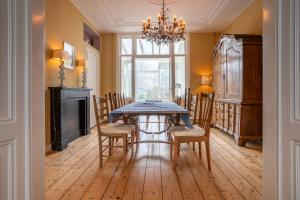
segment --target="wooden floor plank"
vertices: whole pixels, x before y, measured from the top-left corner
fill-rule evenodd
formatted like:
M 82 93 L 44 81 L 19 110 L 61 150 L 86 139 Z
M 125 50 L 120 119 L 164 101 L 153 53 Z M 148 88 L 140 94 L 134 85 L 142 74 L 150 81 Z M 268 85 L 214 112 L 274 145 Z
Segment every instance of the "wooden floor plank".
M 124 200 L 141 199 L 142 199 L 142 197 L 144 186 L 146 170 L 149 145 L 150 144 L 139 144 L 138 150 L 136 155 L 134 164 L 129 177 L 128 180 L 126 187 L 124 191 L 123 198 Z
M 215 153 L 211 158 L 218 167 L 222 170 L 225 175 L 245 199 L 249 199 L 253 200 L 258 199 L 262 199 L 262 197 L 235 169 L 225 160 L 217 153 Z
M 204 199 L 224 199 L 221 194 L 221 193 L 209 175 L 210 172 L 208 171 L 207 166 L 204 166 L 203 163 L 189 145 L 185 145 L 188 147 L 186 148 L 182 148 L 184 156 L 186 159 L 189 166 L 198 185 L 204 197 Z M 203 159 L 206 159 L 205 155 L 204 157 L 203 155 Z
M 237 199 L 239 200 L 244 199 L 242 196 L 230 181 L 214 162 L 215 161 L 211 160 L 211 164 L 212 168 L 211 172 L 208 174 L 211 178 L 221 193 L 224 198 L 228 200 L 233 199 Z M 204 166 L 207 166 L 207 160 L 205 156 L 204 156 L 206 152 L 205 151 L 204 145 L 202 145 L 202 149 L 203 157 L 201 160 L 202 161 Z M 212 148 L 211 151 L 211 157 L 213 157 L 216 153 Z M 182 146 L 182 148 L 192 148 L 190 147 Z M 196 149 L 198 148 L 198 144 L 196 144 Z
M 162 199 L 161 175 L 160 166 L 160 149 L 159 144 L 150 144 L 149 146 L 147 164 L 145 176 L 145 180 L 143 192 L 143 199 L 148 200 L 158 200 Z
M 46 191 L 46 199 L 51 200 L 56 200 L 61 198 L 72 185 L 92 164 L 97 158 L 98 154 L 98 148 L 94 146 L 94 149 L 85 157 L 86 158 L 79 163 L 78 163 L 70 170 L 60 179 L 52 186 Z
M 47 190 L 55 184 L 58 180 L 62 179 L 64 175 L 72 169 L 86 157 L 92 150 L 96 145 L 97 143 L 93 141 L 94 142 L 91 142 L 87 145 L 83 147 L 78 151 L 66 160 L 64 162 L 58 161 L 58 163 L 56 164 L 49 164 L 48 168 L 47 166 L 48 171 L 46 173 L 46 179 L 45 186 L 46 190 Z
M 261 147 L 255 143 L 242 147 L 237 146 L 233 138 L 218 130 L 212 129 L 211 140 L 211 151 L 212 171 L 208 173 L 204 145 L 202 145 L 202 159 L 199 160 L 198 155 L 192 150 L 191 145 L 185 144 L 181 145 L 180 157 L 178 161 L 176 170 L 172 170 L 172 164 L 169 157 L 169 144 L 140 144 L 133 160 L 132 159 L 125 168 L 122 160 L 122 149 L 114 149 L 112 158 L 105 158 L 103 168 L 99 168 L 98 147 L 97 136 L 95 129 L 87 136 L 81 137 L 69 144 L 68 148 L 61 152 L 54 152 L 47 155 L 45 161 L 46 199 L 61 199 L 68 200 L 91 199 L 125 199 L 129 200 L 142 199 L 198 199 L 251 199 L 262 199 L 262 156 Z M 153 136 L 143 134 L 141 139 L 166 139 L 165 135 Z M 158 126 L 153 122 L 147 126 L 149 130 L 158 130 Z M 131 158 L 130 151 L 126 157 Z M 145 129 L 146 124 L 140 124 Z
M 104 194 L 102 199 L 104 200 L 117 199 L 121 199 L 125 190 L 128 180 L 129 177 L 134 163 L 136 154 L 135 152 L 136 150 L 135 145 L 132 153 L 131 150 L 127 153 L 127 163 L 126 167 L 124 162 L 121 162 L 118 168 L 108 186 L 105 193 Z
M 183 198 L 187 200 L 200 200 L 204 199 L 202 194 L 197 184 L 189 167 L 183 155 L 182 154 L 182 152 L 180 152 L 181 155 L 180 155 L 178 160 L 177 161 L 176 170 L 182 192 Z
M 176 172 L 172 168 L 172 163 L 170 160 L 170 154 L 169 145 L 167 144 L 160 144 L 160 155 L 161 169 L 162 189 L 163 199 L 166 200 L 182 200 L 183 198 L 180 187 Z
M 243 162 L 241 162 L 231 155 L 228 151 L 223 149 L 222 146 L 221 146 L 213 141 L 212 140 L 212 144 L 214 144 L 212 148 L 216 150 L 218 153 L 218 154 L 222 156 L 224 160 L 226 160 L 228 164 L 229 164 L 245 179 L 246 179 L 249 184 L 254 188 L 262 195 L 262 180 L 261 176 L 257 176 L 255 172 L 247 167 Z
M 119 166 L 122 161 L 122 152 L 120 151 L 116 151 L 113 157 L 108 159 L 103 163 L 103 167 L 100 169 L 92 183 L 89 186 L 87 190 L 83 194 L 81 199 L 101 199 L 105 192 L 113 176 L 116 172 Z

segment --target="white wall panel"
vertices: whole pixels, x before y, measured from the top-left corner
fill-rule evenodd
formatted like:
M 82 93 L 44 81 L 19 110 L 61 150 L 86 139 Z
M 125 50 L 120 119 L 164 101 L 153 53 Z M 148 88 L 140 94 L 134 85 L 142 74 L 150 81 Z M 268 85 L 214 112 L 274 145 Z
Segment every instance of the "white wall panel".
M 293 199 L 300 199 L 300 143 L 295 141 L 292 141 L 292 158 L 291 162 L 292 170 L 292 176 L 291 176 L 293 180 L 292 181 L 292 195 Z
M 294 86 L 295 84 L 295 98 L 294 102 L 295 118 L 298 121 L 300 121 L 300 0 L 295 0 L 295 5 L 294 9 L 295 15 L 294 21 L 295 27 L 294 35 L 295 39 L 295 52 L 294 56 L 295 64 L 295 72 L 294 76 L 295 80 Z
M 12 102 L 13 102 L 11 89 L 13 81 L 12 70 L 13 66 L 12 53 L 12 38 L 13 34 L 12 27 L 13 13 L 12 2 L 14 1 L 8 0 L 1 0 L 0 3 L 0 42 L 1 46 L 0 51 L 0 58 L 1 62 L 0 69 L 0 89 L 1 93 L 0 106 L 0 123 L 4 121 L 11 120 L 12 116 Z
M 13 149 L 13 142 L 7 142 L 9 143 L 4 143 L 0 144 L 0 199 L 10 200 L 13 199 L 13 183 L 14 185 L 13 177 L 13 173 L 15 168 L 13 160 L 13 154 L 14 156 Z

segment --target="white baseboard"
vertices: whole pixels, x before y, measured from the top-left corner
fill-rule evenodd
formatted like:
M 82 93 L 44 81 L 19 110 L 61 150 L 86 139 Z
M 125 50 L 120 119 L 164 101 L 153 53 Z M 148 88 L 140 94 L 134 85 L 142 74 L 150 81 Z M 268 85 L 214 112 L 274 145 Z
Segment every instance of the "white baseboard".
M 51 151 L 52 151 L 52 149 L 51 144 L 49 144 L 45 146 L 45 153 L 47 153 Z

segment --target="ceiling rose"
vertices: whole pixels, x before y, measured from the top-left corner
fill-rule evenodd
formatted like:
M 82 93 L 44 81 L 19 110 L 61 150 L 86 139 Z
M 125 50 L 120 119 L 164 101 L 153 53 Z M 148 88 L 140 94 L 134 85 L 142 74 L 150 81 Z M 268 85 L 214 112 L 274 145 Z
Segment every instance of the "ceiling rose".
M 169 44 L 183 40 L 185 40 L 186 29 L 186 25 L 185 21 L 181 18 L 178 20 L 176 16 L 174 14 L 173 20 L 169 20 L 168 14 L 169 10 L 165 8 L 165 1 L 168 1 L 166 0 L 162 0 L 162 6 L 160 14 L 158 14 L 158 21 L 157 23 L 151 24 L 151 16 L 150 18 L 149 16 L 147 21 L 143 21 L 141 35 L 143 39 L 147 39 L 149 41 L 157 43 L 158 45 L 163 44 Z M 148 0 L 151 1 L 156 1 L 154 0 Z
M 162 5 L 163 4 L 163 0 L 147 0 L 149 3 L 158 5 Z M 165 6 L 166 5 L 174 4 L 178 2 L 178 0 L 165 0 L 164 4 L 165 2 Z

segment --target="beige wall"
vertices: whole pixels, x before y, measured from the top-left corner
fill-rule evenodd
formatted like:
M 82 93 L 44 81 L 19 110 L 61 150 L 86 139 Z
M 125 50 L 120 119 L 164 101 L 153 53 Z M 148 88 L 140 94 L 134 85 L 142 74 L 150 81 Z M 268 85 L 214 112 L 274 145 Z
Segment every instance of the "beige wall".
M 117 90 L 116 89 L 116 51 L 117 45 L 116 41 L 117 37 L 116 34 L 112 33 L 104 33 L 106 34 L 101 34 L 101 95 L 103 95 L 109 92 Z
M 61 49 L 64 41 L 71 43 L 75 48 L 76 59 L 85 59 L 85 50 L 88 45 L 83 39 L 83 22 L 87 23 L 91 28 L 92 26 L 88 21 L 79 11 L 69 0 L 46 0 L 46 21 L 45 25 L 46 35 L 46 46 L 47 50 L 46 61 L 46 80 L 45 84 L 47 87 L 52 86 L 59 86 L 58 71 L 59 62 L 49 58 L 52 49 Z M 79 87 L 81 82 L 80 69 L 76 68 L 73 70 L 66 69 L 65 71 L 66 75 L 65 84 L 66 87 Z
M 242 13 L 230 24 L 226 27 L 223 33 L 238 34 L 253 34 L 262 35 L 263 19 L 263 0 L 254 0 L 254 2 Z
M 190 36 L 190 87 L 194 94 L 203 91 L 210 91 L 210 88 L 206 86 L 201 86 L 200 77 L 200 75 L 211 75 L 212 73 L 212 64 L 211 57 L 216 41 L 217 34 L 213 33 L 191 33 Z
M 51 49 L 59 49 L 63 48 L 63 41 L 71 43 L 75 48 L 76 59 L 85 59 L 85 53 L 86 49 L 89 45 L 83 41 L 83 24 L 84 22 L 93 28 L 93 27 L 83 15 L 79 11 L 69 0 L 46 0 L 46 18 L 45 23 L 46 45 L 46 56 L 45 85 L 46 87 L 55 86 L 59 86 L 58 72 L 59 62 L 55 60 L 51 59 Z M 75 66 L 75 70 L 65 69 L 65 87 L 80 87 L 81 81 L 81 75 L 82 69 L 76 68 Z M 46 103 L 45 101 L 46 106 L 45 110 L 46 116 L 46 142 L 45 140 L 46 145 L 50 144 L 50 106 L 49 93 L 50 92 L 46 91 Z

